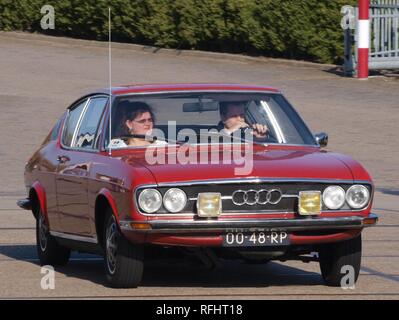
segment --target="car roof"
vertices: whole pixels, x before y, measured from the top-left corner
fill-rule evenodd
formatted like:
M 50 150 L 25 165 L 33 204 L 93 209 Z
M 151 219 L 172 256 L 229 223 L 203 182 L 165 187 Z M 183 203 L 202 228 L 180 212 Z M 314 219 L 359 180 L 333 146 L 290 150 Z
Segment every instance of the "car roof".
M 222 83 L 174 83 L 172 84 L 165 83 L 161 84 L 142 84 L 124 85 L 112 87 L 112 95 L 120 95 L 131 94 L 135 93 L 168 92 L 213 91 L 249 91 L 277 93 L 280 93 L 280 90 L 272 87 L 256 85 L 238 84 L 228 83 L 230 84 Z M 104 88 L 99 90 L 93 91 L 92 94 L 97 93 L 109 94 L 110 90 L 109 88 Z

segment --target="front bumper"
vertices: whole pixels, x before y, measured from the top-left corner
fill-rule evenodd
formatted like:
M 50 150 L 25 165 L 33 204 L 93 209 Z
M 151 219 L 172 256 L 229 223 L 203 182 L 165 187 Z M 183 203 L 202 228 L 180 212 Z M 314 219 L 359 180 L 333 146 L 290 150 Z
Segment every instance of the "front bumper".
M 189 234 L 193 233 L 224 232 L 228 232 L 234 230 L 238 230 L 242 232 L 259 230 L 264 231 L 297 231 L 320 230 L 327 230 L 360 229 L 375 225 L 378 220 L 378 215 L 371 213 L 367 216 L 336 217 L 322 218 L 318 217 L 312 218 L 280 219 L 254 219 L 204 220 L 193 221 L 191 220 L 168 220 L 142 221 L 120 221 L 121 230 L 150 233 L 162 233 L 173 234 L 180 233 Z M 143 224 L 148 226 L 143 229 Z M 140 224 L 140 228 L 136 227 Z

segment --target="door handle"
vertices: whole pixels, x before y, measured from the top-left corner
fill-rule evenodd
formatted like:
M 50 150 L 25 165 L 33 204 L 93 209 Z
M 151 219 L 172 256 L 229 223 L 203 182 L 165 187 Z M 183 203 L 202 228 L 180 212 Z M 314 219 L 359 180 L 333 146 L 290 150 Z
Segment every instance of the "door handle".
M 70 159 L 70 158 L 66 156 L 62 155 L 57 157 L 57 161 L 60 163 L 65 163 L 71 160 Z

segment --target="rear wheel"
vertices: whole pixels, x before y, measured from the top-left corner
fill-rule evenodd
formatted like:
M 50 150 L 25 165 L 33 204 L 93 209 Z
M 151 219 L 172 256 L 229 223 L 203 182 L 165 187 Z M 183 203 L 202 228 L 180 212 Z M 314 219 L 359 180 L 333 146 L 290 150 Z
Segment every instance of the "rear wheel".
M 361 234 L 355 238 L 346 241 L 323 245 L 319 252 L 319 258 L 321 273 L 324 280 L 327 285 L 336 287 L 341 286 L 341 280 L 346 276 L 350 274 L 350 271 L 353 271 L 352 276 L 353 276 L 352 283 L 356 283 L 360 271 L 362 247 Z
M 106 218 L 105 228 L 103 233 L 104 237 L 103 241 L 105 257 L 105 264 L 107 279 L 111 287 L 118 288 L 136 288 L 141 281 L 143 273 L 143 249 L 142 245 L 132 244 L 120 233 L 115 216 L 109 211 Z
M 36 229 L 37 251 L 38 255 L 41 265 L 45 265 L 60 266 L 65 265 L 68 263 L 70 255 L 70 249 L 67 248 L 58 244 L 55 238 L 50 234 L 48 224 L 44 215 L 40 211 L 38 217 L 36 220 Z

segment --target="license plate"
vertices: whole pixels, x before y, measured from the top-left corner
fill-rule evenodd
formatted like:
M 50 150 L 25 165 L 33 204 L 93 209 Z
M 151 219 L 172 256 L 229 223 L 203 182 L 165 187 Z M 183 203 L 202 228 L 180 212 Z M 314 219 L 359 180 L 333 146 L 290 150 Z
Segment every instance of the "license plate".
M 223 246 L 234 247 L 241 247 L 264 246 L 280 246 L 289 245 L 290 242 L 288 233 L 283 231 L 274 232 L 251 232 L 247 233 L 241 232 L 230 232 L 223 235 Z

